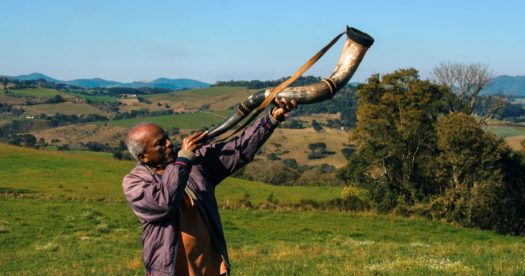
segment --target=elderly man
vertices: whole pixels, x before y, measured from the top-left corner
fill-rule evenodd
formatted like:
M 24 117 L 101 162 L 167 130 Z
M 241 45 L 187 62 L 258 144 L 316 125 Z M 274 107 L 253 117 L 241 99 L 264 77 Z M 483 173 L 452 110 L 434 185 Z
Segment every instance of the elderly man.
M 174 149 L 168 135 L 157 125 L 146 123 L 138 125 L 131 129 L 128 135 L 128 150 L 139 162 L 123 180 L 124 193 L 134 213 L 139 217 L 143 231 L 142 239 L 143 259 L 148 275 L 224 275 L 229 273 L 230 267 L 222 225 L 215 196 L 215 186 L 232 173 L 253 159 L 257 151 L 269 137 L 287 112 L 296 106 L 295 101 L 276 100 L 276 106 L 264 117 L 243 132 L 240 136 L 229 141 L 203 145 L 207 132 L 193 134 L 184 139 L 179 150 Z

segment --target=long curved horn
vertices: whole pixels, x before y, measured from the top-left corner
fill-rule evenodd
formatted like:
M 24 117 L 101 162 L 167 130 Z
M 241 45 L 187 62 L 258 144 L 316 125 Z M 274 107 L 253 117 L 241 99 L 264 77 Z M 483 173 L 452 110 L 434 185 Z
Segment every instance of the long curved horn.
M 289 87 L 278 93 L 277 97 L 295 101 L 300 104 L 306 104 L 318 102 L 331 98 L 343 87 L 347 84 L 359 65 L 369 47 L 373 44 L 374 40 L 371 36 L 354 28 L 347 27 L 346 31 L 347 37 L 342 51 L 339 60 L 330 76 L 321 81 L 307 86 Z M 220 125 L 210 130 L 207 136 L 207 140 L 211 140 L 229 130 L 242 120 L 253 110 L 259 106 L 270 93 L 272 89 L 261 90 L 253 94 L 249 98 L 235 106 L 235 113 L 228 118 Z

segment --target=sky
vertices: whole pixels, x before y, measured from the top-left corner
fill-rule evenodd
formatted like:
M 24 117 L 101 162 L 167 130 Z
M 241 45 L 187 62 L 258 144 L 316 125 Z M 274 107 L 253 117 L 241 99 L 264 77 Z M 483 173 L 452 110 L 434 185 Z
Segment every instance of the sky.
M 374 1 L 246 0 L 127 1 L 121 0 L 47 0 L 0 0 L 0 75 L 12 76 L 39 72 L 61 80 L 98 77 L 121 82 L 152 80 L 160 77 L 175 78 L 189 78 L 211 83 L 230 80 L 270 80 L 292 75 L 300 66 L 348 25 L 371 35 L 375 40 L 351 81 L 362 82 L 372 75 L 390 73 L 397 69 L 413 67 L 419 70 L 421 78 L 426 79 L 435 66 L 442 62 L 487 63 L 496 75 L 525 75 L 525 1 L 418 0 Z M 342 45 L 342 40 L 304 75 L 327 76 L 331 73 L 338 59 Z

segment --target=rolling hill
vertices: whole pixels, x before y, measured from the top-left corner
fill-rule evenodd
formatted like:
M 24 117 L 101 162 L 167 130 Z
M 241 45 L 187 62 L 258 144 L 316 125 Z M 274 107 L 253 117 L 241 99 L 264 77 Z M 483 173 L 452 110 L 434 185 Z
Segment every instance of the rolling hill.
M 486 88 L 482 92 L 483 95 L 502 94 L 508 96 L 512 96 L 525 97 L 525 76 L 516 76 L 500 75 L 492 80 Z
M 22 81 L 29 80 L 34 80 L 43 79 L 47 81 L 48 82 L 58 83 L 63 82 L 59 80 L 48 76 L 41 73 L 35 73 L 37 72 L 25 75 L 21 75 L 13 77 L 14 79 Z
M 105 80 L 100 78 L 94 78 L 90 79 L 77 79 L 65 82 L 66 83 L 70 85 L 77 86 L 85 88 L 107 87 L 115 87 L 121 85 L 121 83 L 114 81 Z
M 27 80 L 36 80 L 43 79 L 48 82 L 65 84 L 87 88 L 95 88 L 99 87 L 103 88 L 116 87 L 143 88 L 142 87 L 160 88 L 176 90 L 203 88 L 209 87 L 210 84 L 196 80 L 181 78 L 174 79 L 164 78 L 158 78 L 152 81 L 138 81 L 126 83 L 102 79 L 103 78 L 78 79 L 66 81 L 53 78 L 41 73 L 31 73 L 31 74 L 15 76 L 11 78 L 22 81 Z

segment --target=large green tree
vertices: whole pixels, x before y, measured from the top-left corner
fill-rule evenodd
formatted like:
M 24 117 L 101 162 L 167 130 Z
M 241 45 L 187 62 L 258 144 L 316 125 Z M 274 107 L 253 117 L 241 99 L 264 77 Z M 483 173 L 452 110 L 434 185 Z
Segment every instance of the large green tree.
M 431 176 L 434 170 L 433 166 L 436 155 L 435 123 L 439 115 L 443 114 L 447 105 L 443 99 L 447 97 L 448 90 L 437 85 L 420 79 L 416 69 L 403 69 L 381 76 L 372 76 L 367 83 L 359 87 L 357 91 L 358 99 L 357 124 L 351 135 L 351 141 L 357 145 L 357 156 L 363 155 L 369 164 L 364 173 L 368 174 L 374 182 L 372 186 L 372 194 L 380 209 L 387 210 L 393 208 L 400 201 L 411 204 L 425 198 L 430 194 L 436 193 L 440 187 Z

